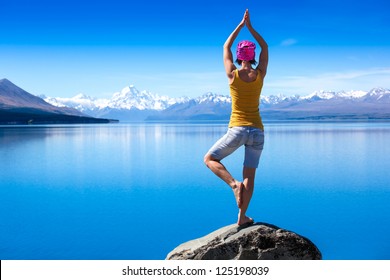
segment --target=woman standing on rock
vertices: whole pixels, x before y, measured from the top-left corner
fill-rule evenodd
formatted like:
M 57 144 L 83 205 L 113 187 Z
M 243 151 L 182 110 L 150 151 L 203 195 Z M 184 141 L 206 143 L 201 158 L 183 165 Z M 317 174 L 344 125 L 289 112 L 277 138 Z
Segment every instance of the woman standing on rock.
M 259 110 L 260 96 L 264 78 L 266 74 L 268 62 L 268 48 L 267 44 L 260 34 L 253 28 L 250 19 L 248 10 L 246 10 L 243 19 L 231 34 L 226 41 L 223 48 L 223 56 L 224 64 L 229 84 L 232 101 L 232 110 L 228 130 L 226 134 L 216 142 L 204 157 L 204 161 L 208 168 L 232 188 L 239 209 L 237 225 L 241 225 L 255 222 L 251 218 L 246 216 L 246 212 L 253 193 L 255 175 L 263 148 L 264 142 L 264 129 Z M 243 170 L 243 182 L 239 181 L 232 177 L 232 176 L 221 162 L 221 160 L 229 155 L 242 145 L 245 145 L 245 156 Z M 241 29 L 246 26 L 261 48 L 258 67 L 254 68 L 251 65 L 256 65 L 255 54 L 255 43 L 248 41 L 242 41 L 238 44 L 236 53 L 237 57 L 236 61 L 241 69 L 237 69 L 233 61 L 233 56 L 231 50 L 232 45 Z

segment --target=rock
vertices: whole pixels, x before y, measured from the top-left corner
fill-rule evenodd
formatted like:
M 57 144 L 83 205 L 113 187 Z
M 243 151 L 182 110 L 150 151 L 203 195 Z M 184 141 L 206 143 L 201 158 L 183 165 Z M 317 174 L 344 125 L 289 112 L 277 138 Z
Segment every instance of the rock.
M 245 227 L 233 224 L 222 228 L 211 233 L 201 238 L 189 241 L 180 245 L 168 254 L 166 260 L 184 260 L 188 259 L 201 260 L 227 260 L 231 259 L 242 260 L 318 260 L 322 259 L 321 253 L 315 245 L 308 239 L 293 232 L 281 229 L 273 225 L 262 223 L 256 223 Z

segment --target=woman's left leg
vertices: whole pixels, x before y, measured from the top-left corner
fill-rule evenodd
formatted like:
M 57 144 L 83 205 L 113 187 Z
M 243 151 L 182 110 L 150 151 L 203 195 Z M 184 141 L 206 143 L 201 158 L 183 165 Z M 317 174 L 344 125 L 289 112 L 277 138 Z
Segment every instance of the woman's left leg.
M 242 204 L 242 200 L 243 190 L 244 187 L 242 183 L 236 180 L 229 172 L 226 168 L 220 161 L 213 158 L 211 154 L 207 153 L 204 158 L 204 162 L 209 169 L 216 175 L 220 178 L 227 184 L 230 186 L 233 191 L 236 201 L 238 207 L 240 208 Z

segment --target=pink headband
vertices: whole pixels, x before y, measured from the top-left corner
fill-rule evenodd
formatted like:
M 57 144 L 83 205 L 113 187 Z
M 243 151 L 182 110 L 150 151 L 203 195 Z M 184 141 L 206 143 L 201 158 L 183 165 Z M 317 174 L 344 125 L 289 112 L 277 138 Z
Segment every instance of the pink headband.
M 245 40 L 238 43 L 236 54 L 237 55 L 237 59 L 244 61 L 249 61 L 254 60 L 255 56 L 255 49 L 256 47 L 254 43 L 249 41 L 247 41 Z

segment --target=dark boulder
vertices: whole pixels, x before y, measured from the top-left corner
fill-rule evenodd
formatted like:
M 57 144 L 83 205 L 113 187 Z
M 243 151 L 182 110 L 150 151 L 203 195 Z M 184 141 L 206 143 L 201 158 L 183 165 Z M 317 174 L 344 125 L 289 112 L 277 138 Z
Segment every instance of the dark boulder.
M 269 224 L 260 223 L 256 223 L 245 227 L 234 225 L 229 225 L 213 232 L 201 238 L 189 241 L 180 245 L 169 253 L 166 259 L 171 260 L 183 260 L 187 259 L 202 260 L 227 260 L 231 259 L 252 260 L 318 260 L 322 258 L 321 253 L 315 245 L 308 239 L 293 232 L 285 230 Z

